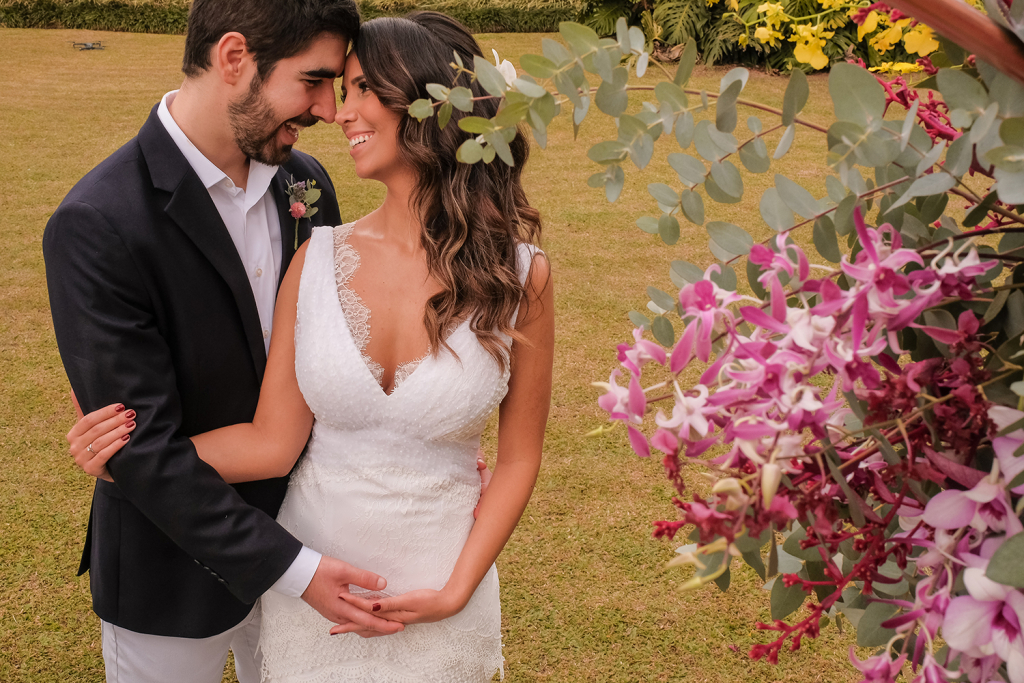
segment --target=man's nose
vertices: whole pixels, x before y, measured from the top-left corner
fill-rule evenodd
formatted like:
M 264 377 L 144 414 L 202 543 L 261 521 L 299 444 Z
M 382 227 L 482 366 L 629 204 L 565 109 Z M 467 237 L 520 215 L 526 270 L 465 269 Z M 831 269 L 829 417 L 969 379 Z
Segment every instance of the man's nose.
M 323 122 L 331 122 L 335 120 L 337 113 L 337 109 L 336 96 L 333 87 L 321 87 L 317 93 L 314 102 L 309 112 Z

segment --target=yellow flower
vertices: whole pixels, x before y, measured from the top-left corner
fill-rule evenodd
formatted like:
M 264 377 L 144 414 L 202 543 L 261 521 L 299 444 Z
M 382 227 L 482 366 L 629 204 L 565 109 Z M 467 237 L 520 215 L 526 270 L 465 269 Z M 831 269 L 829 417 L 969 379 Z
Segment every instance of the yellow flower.
M 761 43 L 767 44 L 774 48 L 778 47 L 779 43 L 784 37 L 781 33 L 766 26 L 762 26 L 756 29 L 754 35 Z
M 898 23 L 881 32 L 869 41 L 870 44 L 879 54 L 887 52 L 897 43 L 903 38 L 902 28 Z
M 876 11 L 872 11 L 868 15 L 863 24 L 858 27 L 857 36 L 858 34 L 858 42 L 862 41 L 865 35 L 874 31 L 877 29 L 879 21 L 879 16 Z
M 924 56 L 929 54 L 939 48 L 939 43 L 935 40 L 933 32 L 930 28 L 922 24 L 918 24 L 904 36 L 904 45 L 908 53 L 914 53 Z
M 845 0 L 820 0 L 820 3 L 823 9 L 840 9 L 843 4 Z
M 796 43 L 794 55 L 799 62 L 810 64 L 814 69 L 819 70 L 827 67 L 830 59 L 822 52 L 822 47 L 826 45 L 826 40 L 834 36 L 834 31 L 824 31 L 821 24 L 813 26 L 805 24 L 794 26 L 794 35 L 789 39 Z
M 763 18 L 772 29 L 776 29 L 782 24 L 790 19 L 785 13 L 783 5 L 779 3 L 764 3 L 757 8 L 759 13 L 767 15 Z
M 748 35 L 745 33 L 741 35 L 737 40 L 738 44 L 742 47 L 746 47 L 748 45 L 749 41 Z
M 872 72 L 895 73 L 903 74 L 908 73 L 914 73 L 922 71 L 921 65 L 903 62 L 886 62 L 874 67 L 868 69 Z

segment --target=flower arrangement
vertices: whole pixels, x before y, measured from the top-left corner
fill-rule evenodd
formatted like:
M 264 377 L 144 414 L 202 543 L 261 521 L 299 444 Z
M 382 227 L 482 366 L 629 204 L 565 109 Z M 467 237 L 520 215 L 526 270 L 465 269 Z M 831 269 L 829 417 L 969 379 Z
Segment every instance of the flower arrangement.
M 466 134 L 461 157 L 470 164 L 504 159 L 502 144 L 525 122 L 543 147 L 548 123 L 565 108 L 578 127 L 592 111 L 614 118 L 618 136 L 592 146 L 587 156 L 601 168 L 588 182 L 613 202 L 623 193 L 625 166 L 646 167 L 661 144 L 675 176 L 647 185 L 658 214 L 638 219 L 637 226 L 672 246 L 685 225 L 706 230 L 714 263 L 707 267 L 675 260 L 670 275 L 677 293 L 649 287 L 648 312 L 631 311 L 632 340 L 617 347 L 618 362 L 597 400 L 612 422 L 595 433 L 623 431 L 632 450 L 643 459 L 657 454 L 675 490 L 675 518 L 654 522 L 655 537 L 690 536 L 672 563 L 693 568 L 683 588 L 729 587 L 732 570 L 745 563 L 769 588 L 772 622 L 757 625 L 772 637 L 751 649 L 751 657 L 773 662 L 830 623 L 849 622 L 863 647 L 880 648 L 863 660 L 850 653 L 863 681 L 892 681 L 907 667 L 917 683 L 1024 681 L 1024 310 L 1024 75 L 1013 65 L 1022 48 L 996 29 L 996 46 L 972 33 L 962 36 L 970 50 L 1007 58 L 1006 72 L 948 43 L 936 55 L 919 87 L 870 73 L 859 60 L 834 65 L 828 81 L 836 118 L 827 128 L 800 118 L 810 92 L 803 71 L 792 72 L 780 109 L 742 99 L 747 70 L 732 69 L 714 93 L 688 87 L 697 49 L 690 43 L 674 73 L 656 64 L 664 77 L 656 85 L 628 83 L 651 67 L 643 31 L 620 20 L 613 40 L 575 23 L 560 26 L 564 44 L 545 39 L 542 54 L 522 57 L 522 73 L 509 85 L 485 59 L 473 65 L 488 94 L 504 102 L 494 119 L 464 117 L 456 123 Z M 744 196 L 743 173 L 765 174 L 791 147 L 798 129 L 821 137 L 833 173 L 821 198 L 779 173 L 759 200 L 761 218 L 776 234 L 759 242 L 741 226 L 709 219 L 706 203 L 733 204 Z M 437 86 L 409 112 L 423 119 L 452 104 Z M 1021 37 L 1024 27 L 1000 0 L 1003 25 Z M 638 109 L 628 107 L 630 90 L 654 95 Z M 755 114 L 740 125 L 741 106 L 773 117 L 767 125 Z M 693 471 L 711 484 L 693 493 Z M 771 153 L 764 138 L 774 131 L 782 136 Z
M 296 181 L 292 178 L 286 188 L 290 214 L 296 221 L 294 249 L 298 249 L 298 233 L 299 221 L 304 218 L 310 218 L 318 212 L 318 207 L 313 206 L 319 199 L 322 191 L 315 187 L 316 180 Z

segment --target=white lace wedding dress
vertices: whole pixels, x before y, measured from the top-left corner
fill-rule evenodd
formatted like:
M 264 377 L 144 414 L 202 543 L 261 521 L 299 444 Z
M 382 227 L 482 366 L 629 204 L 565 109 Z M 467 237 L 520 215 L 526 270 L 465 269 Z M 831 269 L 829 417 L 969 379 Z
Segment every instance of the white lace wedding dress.
M 314 229 L 301 276 L 295 335 L 297 379 L 304 397 L 315 416 L 311 440 L 292 478 L 277 520 L 308 547 L 388 578 L 386 594 L 395 595 L 419 588 L 440 589 L 446 583 L 471 529 L 480 487 L 475 456 L 486 421 L 506 394 L 508 376 L 478 342 L 466 322 L 456 328 L 447 340 L 459 358 L 446 351 L 403 367 L 389 396 L 380 385 L 381 372 L 364 353 L 369 336 L 369 312 L 347 285 L 360 260 L 347 241 L 354 224 Z M 438 623 L 409 625 L 403 633 L 365 640 L 354 634 L 330 636 L 330 623 L 302 601 L 271 592 L 264 595 L 261 645 L 265 682 L 480 683 L 502 670 L 499 591 L 496 569 L 492 566 L 463 611 Z M 528 269 L 535 247 L 519 246 L 520 271 Z

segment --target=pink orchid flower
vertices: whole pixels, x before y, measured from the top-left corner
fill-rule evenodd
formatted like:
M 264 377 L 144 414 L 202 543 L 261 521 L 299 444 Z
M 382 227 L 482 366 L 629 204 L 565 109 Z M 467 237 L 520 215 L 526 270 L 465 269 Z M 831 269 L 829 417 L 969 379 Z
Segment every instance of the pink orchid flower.
M 954 598 L 947 607 L 943 623 L 942 634 L 950 648 L 975 658 L 982 659 L 995 655 L 1006 662 L 1010 683 L 1024 683 L 1024 635 L 1021 628 L 1024 623 L 1024 594 L 1008 586 L 996 583 L 985 576 L 988 560 L 972 554 L 963 554 L 963 560 L 969 564 L 963 575 L 968 594 Z
M 990 529 L 997 532 L 1005 532 L 1010 535 L 1024 531 L 1024 527 L 1016 516 L 1003 486 L 990 475 L 985 477 L 971 489 L 965 491 L 955 490 L 942 491 L 931 499 L 926 506 L 923 517 L 925 522 L 936 529 L 958 529 L 970 526 L 980 532 Z
M 689 440 L 707 436 L 710 426 L 705 413 L 708 409 L 707 402 L 709 391 L 705 385 L 696 385 L 697 396 L 685 394 L 677 389 L 671 417 L 667 417 L 664 412 L 659 410 L 655 418 L 655 422 L 659 427 L 678 430 L 678 434 L 684 439 Z
M 907 658 L 905 654 L 894 660 L 886 653 L 870 657 L 862 661 L 855 656 L 855 650 L 852 645 L 849 650 L 849 658 L 854 667 L 861 671 L 863 675 L 860 683 L 895 683 L 895 679 Z
M 635 341 L 634 345 L 624 344 L 618 345 L 618 360 L 622 365 L 633 373 L 640 374 L 644 365 L 652 361 L 656 362 L 660 365 L 664 365 L 666 361 L 666 353 L 664 348 L 653 342 L 643 339 L 643 328 L 635 328 L 632 333 Z
M 1024 458 L 1013 455 L 1024 442 L 1024 429 L 1019 429 L 1002 436 L 993 438 L 992 445 L 999 462 L 1000 469 L 1006 481 L 1010 482 L 1024 470 Z M 1001 431 L 1024 418 L 1024 412 L 1000 405 L 992 405 L 988 411 L 988 416 L 995 423 L 997 430 Z M 1024 483 L 1010 490 L 1016 494 L 1024 494 Z

